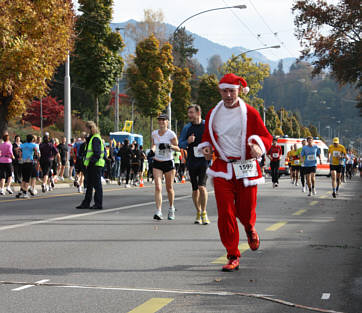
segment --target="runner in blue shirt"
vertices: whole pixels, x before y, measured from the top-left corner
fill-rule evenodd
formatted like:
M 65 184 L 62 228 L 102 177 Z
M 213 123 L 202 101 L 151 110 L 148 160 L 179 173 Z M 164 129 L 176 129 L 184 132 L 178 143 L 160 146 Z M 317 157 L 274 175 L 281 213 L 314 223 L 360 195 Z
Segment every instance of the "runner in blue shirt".
M 301 155 L 304 159 L 304 175 L 305 173 L 307 179 L 307 183 L 309 190 L 308 196 L 311 196 L 311 194 L 316 195 L 315 182 L 315 176 L 317 165 L 317 156 L 319 157 L 320 163 L 321 165 L 322 163 L 321 156 L 321 152 L 319 148 L 315 145 L 313 145 L 313 137 L 309 136 L 307 138 L 308 145 L 303 146 L 302 150 Z

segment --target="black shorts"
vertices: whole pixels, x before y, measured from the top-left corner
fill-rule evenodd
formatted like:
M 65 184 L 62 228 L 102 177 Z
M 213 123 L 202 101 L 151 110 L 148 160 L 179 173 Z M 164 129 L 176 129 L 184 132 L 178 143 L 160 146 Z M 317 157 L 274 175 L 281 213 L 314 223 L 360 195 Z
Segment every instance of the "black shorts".
M 31 177 L 32 178 L 36 178 L 37 176 L 36 165 L 33 163 L 23 163 L 22 168 L 22 177 L 23 181 L 29 183 Z
M 292 165 L 291 167 L 293 171 L 300 171 L 300 167 L 302 166 L 298 166 Z
M 50 172 L 50 171 L 52 168 L 53 164 L 53 160 L 49 160 L 48 158 L 48 160 L 40 159 L 40 166 L 44 177 L 45 175 L 49 176 Z
M 75 165 L 75 170 L 77 174 L 82 173 L 80 172 L 84 173 L 85 172 L 85 168 L 84 165 L 83 160 L 79 159 L 77 159 Z
M 66 165 L 66 158 L 63 159 L 62 157 L 61 161 L 61 165 L 64 166 Z
M 12 163 L 0 163 L 0 179 L 4 179 L 7 180 L 8 178 L 12 176 Z
M 74 159 L 72 158 L 70 158 L 69 163 L 70 168 L 71 167 L 75 165 Z
M 342 171 L 343 166 L 341 165 L 330 165 L 330 171 L 336 171 L 337 173 L 341 173 Z
M 304 171 L 303 169 L 305 175 L 313 173 L 316 173 L 316 166 L 311 166 L 313 167 L 304 167 Z
M 158 169 L 162 171 L 164 173 L 166 173 L 170 171 L 175 169 L 174 161 L 172 160 L 166 161 L 162 161 L 154 160 L 152 164 L 152 168 L 154 169 Z
M 200 186 L 202 186 L 206 187 L 207 178 L 207 174 L 206 173 L 207 167 L 199 167 L 201 168 L 193 169 L 189 169 L 189 173 L 190 179 L 192 186 L 192 190 L 194 191 L 198 190 L 199 185 Z

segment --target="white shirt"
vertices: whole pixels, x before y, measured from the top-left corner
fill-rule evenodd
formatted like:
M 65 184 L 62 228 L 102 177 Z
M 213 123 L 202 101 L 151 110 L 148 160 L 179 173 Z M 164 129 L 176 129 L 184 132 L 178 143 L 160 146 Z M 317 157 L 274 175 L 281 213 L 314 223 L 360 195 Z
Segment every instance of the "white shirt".
M 221 149 L 227 157 L 241 157 L 241 145 L 242 147 L 241 138 L 242 138 L 241 133 L 242 128 L 241 113 L 241 107 L 239 106 L 228 110 L 223 104 L 215 114 L 214 120 L 212 125 L 218 137 L 217 141 Z
M 162 143 L 171 145 L 171 141 L 172 139 L 177 137 L 175 133 L 171 130 L 167 129 L 167 130 L 162 136 L 159 134 L 159 130 L 156 130 L 152 132 L 152 136 L 154 144 L 156 145 L 155 158 L 157 160 L 162 161 L 166 161 L 173 160 L 172 151 L 171 149 L 167 149 L 161 150 L 159 148 L 159 144 Z

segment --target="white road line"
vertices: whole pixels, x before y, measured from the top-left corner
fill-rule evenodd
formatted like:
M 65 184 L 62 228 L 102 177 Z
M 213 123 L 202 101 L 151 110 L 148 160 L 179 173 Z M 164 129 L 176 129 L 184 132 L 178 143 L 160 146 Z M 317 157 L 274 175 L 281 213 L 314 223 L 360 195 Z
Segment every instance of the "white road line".
M 38 283 L 38 285 L 44 283 L 48 282 L 50 280 L 46 279 L 45 280 L 41 280 L 34 283 L 36 284 L 25 285 L 11 290 L 14 291 L 19 291 L 32 287 L 36 286 Z
M 101 210 L 97 210 L 97 211 L 70 215 L 59 217 L 43 220 L 34 221 L 30 222 L 25 222 L 25 223 L 9 225 L 0 227 L 0 231 L 35 225 L 42 224 L 50 223 L 52 222 L 71 219 L 99 214 L 101 214 L 113 212 L 123 210 L 155 204 L 155 201 L 150 201 L 152 202 L 147 202 L 136 204 L 126 206 L 117 208 Z M 193 197 L 190 195 L 186 195 L 188 196 L 184 196 L 175 198 L 175 201 L 189 198 Z
M 321 299 L 324 300 L 328 300 L 330 297 L 330 293 L 323 293 Z

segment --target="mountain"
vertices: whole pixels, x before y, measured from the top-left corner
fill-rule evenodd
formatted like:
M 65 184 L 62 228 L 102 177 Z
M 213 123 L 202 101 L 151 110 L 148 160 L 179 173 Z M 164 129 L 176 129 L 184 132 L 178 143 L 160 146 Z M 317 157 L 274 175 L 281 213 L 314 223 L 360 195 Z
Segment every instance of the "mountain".
M 199 50 L 195 57 L 203 66 L 205 70 L 207 68 L 208 60 L 214 55 L 218 54 L 224 62 L 228 60 L 232 55 L 232 54 L 237 55 L 243 52 L 249 50 L 243 47 L 234 47 L 230 48 L 213 42 L 194 33 L 188 31 L 186 32 L 194 37 L 194 46 Z M 138 22 L 134 20 L 130 20 L 120 23 L 111 23 L 112 29 L 121 28 L 121 33 L 125 40 L 126 48 L 125 46 L 124 54 L 134 53 L 135 49 L 135 42 L 131 38 L 127 38 L 122 31 L 122 28 L 125 28 L 128 23 L 134 24 Z M 264 56 L 260 51 L 254 51 L 246 54 L 247 56 L 253 58 L 254 62 L 261 63 L 265 63 L 270 65 L 271 72 L 276 69 L 279 61 L 270 60 Z M 283 68 L 284 72 L 289 72 L 289 67 L 297 60 L 294 58 L 283 58 Z M 177 27 L 166 23 L 166 29 L 167 33 L 171 35 Z

